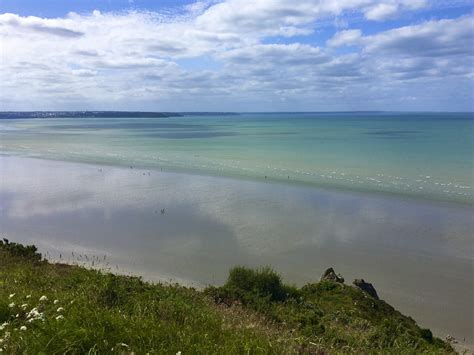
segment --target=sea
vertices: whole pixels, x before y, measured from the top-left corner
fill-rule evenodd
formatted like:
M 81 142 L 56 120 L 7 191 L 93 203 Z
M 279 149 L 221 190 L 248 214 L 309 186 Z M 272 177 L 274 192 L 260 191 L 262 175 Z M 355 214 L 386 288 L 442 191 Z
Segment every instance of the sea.
M 373 284 L 382 298 L 441 337 L 452 335 L 464 346 L 473 349 L 474 289 L 474 149 L 474 113 L 422 113 L 365 112 L 299 113 L 197 114 L 156 118 L 146 117 L 0 119 L 0 234 L 12 240 L 34 244 L 51 260 L 82 264 L 127 274 L 139 275 L 151 281 L 178 282 L 198 287 L 225 282 L 229 268 L 236 265 L 271 266 L 289 283 L 300 285 L 318 280 L 326 268 L 334 267 L 350 284 L 354 278 L 363 278 Z

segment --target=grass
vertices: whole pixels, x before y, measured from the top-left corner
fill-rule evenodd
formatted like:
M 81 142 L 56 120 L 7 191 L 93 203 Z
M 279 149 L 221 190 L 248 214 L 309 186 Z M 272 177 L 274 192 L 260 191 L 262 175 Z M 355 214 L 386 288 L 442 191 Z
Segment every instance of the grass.
M 0 241 L 0 348 L 4 353 L 17 354 L 27 352 L 33 354 L 132 354 L 178 354 L 281 354 L 304 353 L 318 354 L 331 353 L 453 353 L 450 345 L 432 336 L 429 330 L 419 328 L 411 318 L 404 316 L 382 301 L 376 300 L 356 288 L 332 282 L 321 282 L 298 288 L 283 284 L 279 275 L 267 268 L 256 270 L 238 267 L 231 270 L 227 283 L 221 287 L 211 287 L 202 291 L 175 285 L 152 284 L 144 282 L 139 278 L 108 274 L 75 266 L 49 263 L 43 260 L 34 247 Z

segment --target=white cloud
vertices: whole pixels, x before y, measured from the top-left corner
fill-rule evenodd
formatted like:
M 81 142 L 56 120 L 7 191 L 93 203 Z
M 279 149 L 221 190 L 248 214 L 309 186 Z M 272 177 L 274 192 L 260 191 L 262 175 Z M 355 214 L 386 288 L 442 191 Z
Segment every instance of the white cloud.
M 374 20 L 379 21 L 384 19 L 395 14 L 398 10 L 398 4 L 382 3 L 368 9 L 365 13 L 365 17 L 370 20 Z
M 399 90 L 410 80 L 431 80 L 433 87 L 445 85 L 447 80 L 469 83 L 473 75 L 472 63 L 473 17 L 469 15 L 450 20 L 434 20 L 364 36 L 364 30 L 349 28 L 351 16 L 362 16 L 376 20 L 428 5 L 423 1 L 394 0 L 381 3 L 374 0 L 311 1 L 260 0 L 253 2 L 241 0 L 230 0 L 221 2 L 203 1 L 187 6 L 182 13 L 167 14 L 152 12 L 91 13 L 85 14 L 70 13 L 67 17 L 53 19 L 0 14 L 0 38 L 2 49 L 0 64 L 1 109 L 49 109 L 118 108 L 123 103 L 129 105 L 120 108 L 181 110 L 232 109 L 235 103 L 253 109 L 266 102 L 271 108 L 276 99 L 295 108 L 307 109 L 318 103 L 350 101 L 360 95 L 366 95 L 366 100 L 359 98 L 356 102 L 369 102 L 382 91 L 376 88 Z M 334 18 L 341 19 L 349 29 L 338 32 L 322 46 L 312 44 L 318 38 L 320 23 L 334 23 Z M 413 87 L 407 86 L 405 96 L 426 95 L 410 91 Z M 293 36 L 309 36 L 304 45 Z M 364 28 L 359 20 L 358 27 Z
M 446 19 L 435 21 L 429 21 L 416 25 L 402 27 L 379 33 L 375 35 L 364 37 L 363 41 L 366 43 L 366 52 L 377 53 L 383 52 L 389 54 L 393 54 L 409 56 L 432 56 L 437 57 L 441 56 L 462 55 L 473 55 L 474 50 L 472 45 L 474 40 L 474 16 L 464 16 L 456 19 Z
M 362 34 L 361 30 L 357 29 L 353 29 L 351 30 L 346 30 L 338 32 L 329 40 L 327 41 L 327 45 L 331 47 L 336 47 L 348 45 L 352 45 L 360 43 L 361 36 Z
M 72 74 L 76 76 L 85 77 L 91 77 L 97 75 L 98 72 L 94 70 L 84 69 L 74 69 L 76 70 L 72 70 Z
M 421 8 L 427 5 L 427 2 L 424 0 L 406 0 L 398 1 L 390 0 L 378 4 L 374 4 L 367 7 L 364 14 L 367 19 L 376 21 L 380 21 L 394 16 L 398 13 L 405 10 L 416 10 Z
M 83 32 L 74 29 L 75 25 L 72 21 L 57 19 L 44 19 L 32 16 L 26 17 L 22 17 L 12 14 L 0 14 L 0 23 L 11 31 L 24 32 L 35 32 L 39 34 L 45 34 L 69 38 L 80 37 L 85 34 Z

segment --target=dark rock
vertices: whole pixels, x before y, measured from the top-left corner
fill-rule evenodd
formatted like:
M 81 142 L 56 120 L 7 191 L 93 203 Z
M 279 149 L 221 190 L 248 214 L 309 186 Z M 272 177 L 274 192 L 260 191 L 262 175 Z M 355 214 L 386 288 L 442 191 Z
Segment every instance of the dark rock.
M 359 288 L 363 291 L 367 293 L 371 296 L 376 299 L 379 299 L 378 295 L 375 289 L 371 283 L 366 282 L 362 279 L 355 279 L 353 282 L 354 285 Z
M 341 274 L 336 274 L 333 268 L 331 267 L 332 268 L 328 268 L 323 274 L 321 278 L 321 281 L 334 281 L 340 283 L 344 283 L 344 279 Z

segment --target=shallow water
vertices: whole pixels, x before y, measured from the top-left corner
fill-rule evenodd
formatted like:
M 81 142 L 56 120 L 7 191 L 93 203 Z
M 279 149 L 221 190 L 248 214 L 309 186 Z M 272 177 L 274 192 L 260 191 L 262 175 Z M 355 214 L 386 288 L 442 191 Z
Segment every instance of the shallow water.
M 221 176 L 236 176 L 319 186 L 330 186 L 354 190 L 375 191 L 447 201 L 474 203 L 473 164 L 474 115 L 469 113 L 276 113 L 272 114 L 243 114 L 235 116 L 193 116 L 162 118 L 119 118 L 4 120 L 0 122 L 0 150 L 9 153 L 60 160 L 130 166 L 177 169 Z
M 317 280 L 325 269 L 331 266 L 344 275 L 348 283 L 359 276 L 373 283 L 381 297 L 440 336 L 451 334 L 469 344 L 473 343 L 474 280 L 472 231 L 474 227 L 472 206 L 461 204 L 292 185 L 267 181 L 263 182 L 162 171 L 82 164 L 0 155 L 0 219 L 1 235 L 17 241 L 36 244 L 50 259 L 90 264 L 94 255 L 96 264 L 120 272 L 132 272 L 153 280 L 174 280 L 199 286 L 224 282 L 229 268 L 237 264 L 253 266 L 270 265 L 282 274 L 286 281 L 300 284 Z

